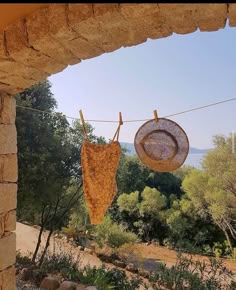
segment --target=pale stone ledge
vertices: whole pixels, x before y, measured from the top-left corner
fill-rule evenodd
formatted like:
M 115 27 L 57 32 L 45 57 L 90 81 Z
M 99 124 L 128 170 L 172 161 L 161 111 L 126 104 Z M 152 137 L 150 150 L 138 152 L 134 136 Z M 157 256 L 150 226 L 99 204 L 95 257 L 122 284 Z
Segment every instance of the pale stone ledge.
M 16 110 L 16 99 L 8 95 L 2 93 L 2 95 L 0 92 L 0 124 L 15 124 Z
M 9 268 L 5 270 L 0 272 L 0 289 L 5 290 L 14 290 L 16 289 L 16 285 L 15 268 L 13 267 L 9 267 Z
M 14 264 L 16 260 L 16 234 L 12 232 L 0 239 L 0 271 L 1 271 Z
M 0 183 L 0 213 L 2 213 L 15 209 L 17 205 L 17 184 L 15 183 Z
M 17 153 L 17 139 L 16 126 L 12 124 L 13 125 L 10 125 L 0 124 L 0 154 L 8 154 Z
M 10 154 L 8 155 L 0 155 L 0 182 L 17 182 L 18 178 L 18 170 L 17 159 L 17 155 L 15 154 Z
M 17 230 L 16 229 L 16 210 L 15 210 L 4 213 L 1 213 L 0 216 L 0 238 L 1 238 L 9 232 Z

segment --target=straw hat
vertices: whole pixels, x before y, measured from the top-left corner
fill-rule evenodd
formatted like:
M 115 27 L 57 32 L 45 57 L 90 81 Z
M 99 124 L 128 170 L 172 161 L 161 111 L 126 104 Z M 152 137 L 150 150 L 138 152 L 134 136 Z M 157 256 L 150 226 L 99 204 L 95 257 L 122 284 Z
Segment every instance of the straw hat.
M 137 132 L 135 136 L 134 143 L 136 152 L 139 158 L 143 164 L 153 170 L 160 172 L 168 172 L 173 171 L 181 166 L 185 161 L 189 151 L 189 143 L 188 138 L 186 134 L 182 128 L 176 123 L 168 119 L 163 118 L 159 118 L 158 121 L 154 119 L 147 122 L 142 125 Z

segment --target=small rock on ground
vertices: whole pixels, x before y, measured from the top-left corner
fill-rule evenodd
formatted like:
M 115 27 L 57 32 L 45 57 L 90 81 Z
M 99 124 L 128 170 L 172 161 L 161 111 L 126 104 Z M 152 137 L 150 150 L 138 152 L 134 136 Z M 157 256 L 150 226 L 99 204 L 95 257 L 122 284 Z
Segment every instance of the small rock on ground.
M 77 288 L 78 284 L 70 281 L 64 281 L 60 286 L 59 290 L 77 290 Z
M 49 276 L 45 278 L 44 278 L 40 285 L 40 288 L 43 289 L 51 290 L 55 290 L 59 288 L 60 284 L 58 280 L 59 279 L 55 277 L 51 277 Z

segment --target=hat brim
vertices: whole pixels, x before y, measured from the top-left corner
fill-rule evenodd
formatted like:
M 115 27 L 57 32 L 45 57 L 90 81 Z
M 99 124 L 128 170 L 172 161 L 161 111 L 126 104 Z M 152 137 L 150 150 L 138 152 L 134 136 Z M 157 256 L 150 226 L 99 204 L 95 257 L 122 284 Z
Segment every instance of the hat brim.
M 175 122 L 171 120 L 163 118 L 159 118 L 157 123 L 154 119 L 143 124 L 138 130 L 135 136 L 134 143 L 135 149 L 138 156 L 142 163 L 146 166 L 155 171 L 162 172 L 169 172 L 173 171 L 182 166 L 186 159 L 188 155 L 189 151 L 189 141 L 187 135 L 183 129 Z M 157 142 L 158 132 L 165 132 L 167 136 L 173 140 L 172 145 L 174 154 L 167 158 L 161 159 L 155 158 L 150 156 L 145 148 L 144 143 L 146 142 L 145 139 L 148 140 L 148 136 L 155 132 L 155 137 Z M 155 152 L 155 145 L 153 149 Z M 158 135 L 161 136 L 161 133 Z

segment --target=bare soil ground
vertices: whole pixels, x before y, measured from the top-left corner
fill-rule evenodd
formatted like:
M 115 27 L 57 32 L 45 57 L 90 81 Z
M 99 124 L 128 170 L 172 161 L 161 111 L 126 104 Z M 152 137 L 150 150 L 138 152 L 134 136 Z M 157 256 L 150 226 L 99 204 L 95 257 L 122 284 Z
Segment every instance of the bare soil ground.
M 158 263 L 163 262 L 168 266 L 174 265 L 176 261 L 177 256 L 177 252 L 164 247 L 152 245 L 146 245 L 141 243 L 141 244 L 132 245 L 132 248 L 126 248 L 120 251 L 131 262 L 138 262 L 144 269 L 149 270 L 155 270 Z M 33 252 L 35 248 L 39 231 L 37 228 L 26 225 L 21 223 L 17 223 L 16 233 L 17 237 L 17 249 L 22 253 L 28 254 Z M 71 251 L 75 255 L 80 255 L 81 262 L 81 266 L 89 265 L 92 266 L 99 266 L 103 263 L 97 257 L 86 252 L 82 252 L 75 248 L 61 241 L 54 239 L 54 242 L 51 242 L 50 251 L 56 250 L 57 251 Z M 224 259 L 224 263 L 226 267 L 232 271 L 236 276 L 236 262 L 231 261 L 227 259 Z M 198 255 L 192 255 L 193 259 L 204 261 L 202 260 L 208 261 L 208 258 L 206 256 Z M 45 244 L 46 239 L 46 235 L 44 232 L 42 244 Z
M 137 252 L 141 253 L 144 258 L 147 267 L 144 268 L 150 268 L 147 270 L 151 270 L 154 269 L 156 264 L 162 262 L 163 262 L 168 266 L 174 265 L 176 261 L 177 257 L 177 252 L 173 250 L 167 249 L 169 248 L 159 246 L 151 245 L 139 244 L 137 244 L 133 247 L 137 249 Z M 231 261 L 228 259 L 223 259 L 224 263 L 225 266 L 229 269 L 236 275 L 236 262 Z M 207 261 L 205 262 L 209 261 L 207 256 L 199 255 L 188 255 L 186 256 L 192 256 L 193 260 Z
M 22 253 L 28 255 L 32 254 L 36 246 L 39 230 L 36 228 L 21 223 L 17 223 L 16 230 L 16 249 Z M 50 252 L 56 251 L 57 252 L 71 252 L 75 255 L 74 256 L 78 255 L 80 256 L 81 264 L 82 267 L 87 265 L 89 264 L 92 266 L 99 266 L 103 263 L 94 255 L 92 255 L 88 253 L 79 251 L 78 249 L 74 248 L 68 244 L 62 242 L 62 241 L 55 239 L 52 238 L 52 240 L 49 248 Z M 46 242 L 47 232 L 43 233 L 42 241 L 42 245 L 45 245 Z

